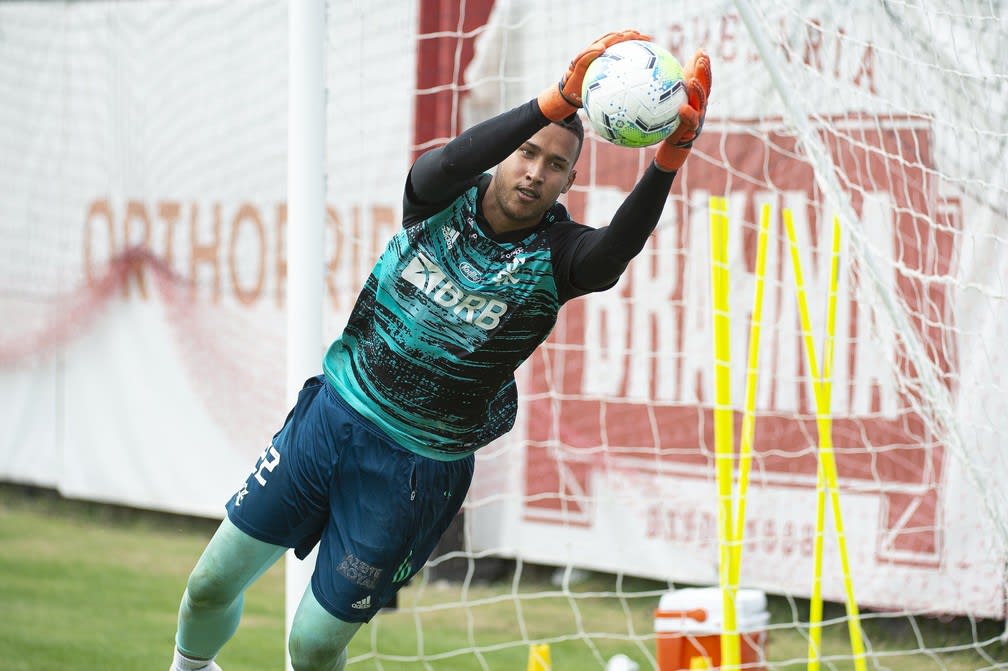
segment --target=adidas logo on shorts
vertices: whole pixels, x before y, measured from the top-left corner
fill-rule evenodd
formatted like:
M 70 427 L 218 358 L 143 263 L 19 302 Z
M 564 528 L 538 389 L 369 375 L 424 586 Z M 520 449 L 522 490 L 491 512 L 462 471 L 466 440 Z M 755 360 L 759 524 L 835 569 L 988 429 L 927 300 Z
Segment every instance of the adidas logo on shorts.
M 369 595 L 351 604 L 351 607 L 355 609 L 369 609 L 371 606 L 371 596 Z

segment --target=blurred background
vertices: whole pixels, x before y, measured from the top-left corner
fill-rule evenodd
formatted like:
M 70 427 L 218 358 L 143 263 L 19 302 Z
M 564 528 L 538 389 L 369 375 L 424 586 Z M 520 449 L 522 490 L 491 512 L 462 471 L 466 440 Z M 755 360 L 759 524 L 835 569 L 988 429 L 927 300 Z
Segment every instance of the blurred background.
M 470 498 L 423 575 L 355 643 L 350 668 L 520 669 L 532 645 L 552 645 L 555 668 L 604 668 L 619 653 L 641 668 L 671 670 L 669 636 L 718 634 L 720 626 L 655 613 L 662 597 L 721 584 L 726 545 L 736 549 L 739 585 L 769 599 L 740 614 L 739 629 L 765 632 L 753 666 L 803 669 L 823 655 L 829 668 L 1008 669 L 1003 641 L 1008 550 L 1006 337 L 1008 333 L 1008 137 L 1003 122 L 1008 103 L 1008 10 L 1003 3 L 955 0 L 829 2 L 671 1 L 390 0 L 323 3 L 324 120 L 310 131 L 324 146 L 324 290 L 320 347 L 338 335 L 367 273 L 400 220 L 403 183 L 412 159 L 478 121 L 528 100 L 558 79 L 571 58 L 601 33 L 630 26 L 686 61 L 701 46 L 712 56 L 714 84 L 706 127 L 672 190 L 650 244 L 613 290 L 568 303 L 550 340 L 520 369 L 521 410 L 514 432 L 480 451 Z M 140 526 L 186 543 L 161 570 L 145 559 L 127 571 L 167 571 L 151 641 L 130 664 L 169 658 L 178 595 L 206 536 L 287 413 L 288 282 L 311 269 L 288 263 L 288 240 L 304 225 L 288 214 L 289 49 L 289 4 L 278 0 L 179 2 L 0 2 L 0 417 L 7 429 L 0 441 L 0 532 L 10 541 L 0 576 L 0 608 L 19 615 L 0 623 L 0 643 L 25 656 L 41 641 L 34 625 L 47 611 L 38 580 L 59 571 L 45 560 L 80 561 L 85 541 L 53 546 L 83 524 L 127 543 Z M 653 151 L 617 148 L 589 132 L 567 205 L 577 222 L 604 226 L 650 161 Z M 121 665 L 85 618 L 63 657 L 1 668 L 105 668 Z M 717 211 L 728 224 L 728 334 L 715 333 L 710 225 Z M 270 623 L 264 647 L 282 658 L 283 587 L 262 595 Z M 830 376 L 832 395 L 817 406 L 811 352 Z M 704 591 L 686 593 L 686 606 L 717 610 L 723 602 Z M 100 544 L 113 564 L 94 569 L 106 577 L 133 554 Z M 727 490 L 740 531 L 731 537 L 722 506 Z M 822 651 L 808 646 L 821 619 L 829 635 Z M 736 463 L 733 483 L 716 474 L 719 458 Z M 718 412 L 728 411 L 732 437 L 714 430 Z M 755 263 L 765 220 L 765 271 Z M 748 435 L 752 471 L 738 468 Z M 729 386 L 718 385 L 717 363 L 730 369 Z M 810 317 L 803 327 L 799 279 Z M 809 603 L 826 599 L 824 621 Z

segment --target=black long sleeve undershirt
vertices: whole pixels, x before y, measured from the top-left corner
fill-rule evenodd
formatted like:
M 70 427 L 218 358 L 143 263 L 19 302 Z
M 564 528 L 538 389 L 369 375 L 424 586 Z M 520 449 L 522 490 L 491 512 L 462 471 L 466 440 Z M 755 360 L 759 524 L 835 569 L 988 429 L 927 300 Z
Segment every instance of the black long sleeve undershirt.
M 433 205 L 450 201 L 471 185 L 476 177 L 491 169 L 506 158 L 539 130 L 550 123 L 534 100 L 471 127 L 443 146 L 425 153 L 415 163 L 408 178 L 407 195 L 415 203 Z M 585 226 L 571 240 L 570 258 L 562 264 L 568 269 L 570 283 L 583 292 L 607 288 L 617 280 L 632 259 L 640 253 L 657 224 L 676 173 L 661 171 L 651 163 L 607 226 L 594 229 Z
M 443 146 L 432 150 L 420 156 L 412 168 L 409 179 L 413 197 L 424 203 L 439 203 L 452 199 L 464 190 L 472 179 L 496 166 L 536 133 L 551 122 L 542 114 L 535 99 L 527 103 L 471 127 Z
M 570 272 L 571 280 L 577 286 L 590 291 L 607 287 L 617 280 L 632 259 L 640 253 L 657 224 L 676 173 L 661 171 L 652 163 L 614 215 L 609 225 L 587 231 L 582 237 L 573 259 Z

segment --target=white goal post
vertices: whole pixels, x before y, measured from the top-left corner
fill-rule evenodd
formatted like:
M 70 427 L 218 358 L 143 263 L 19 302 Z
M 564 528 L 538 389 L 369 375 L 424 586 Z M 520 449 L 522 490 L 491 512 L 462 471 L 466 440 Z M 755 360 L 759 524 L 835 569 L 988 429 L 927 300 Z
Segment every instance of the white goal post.
M 323 337 L 323 299 L 325 291 L 326 143 L 326 52 L 326 0 L 296 0 L 288 6 L 288 39 L 289 61 L 287 188 L 288 223 L 286 241 L 288 276 L 286 295 L 287 303 L 286 376 L 287 406 L 293 406 L 306 379 L 319 373 L 320 362 L 325 349 Z M 290 549 L 285 557 L 285 642 L 289 636 L 298 605 L 309 583 L 317 556 L 317 547 L 301 562 Z M 288 671 L 292 669 L 289 649 L 284 644 L 285 664 Z

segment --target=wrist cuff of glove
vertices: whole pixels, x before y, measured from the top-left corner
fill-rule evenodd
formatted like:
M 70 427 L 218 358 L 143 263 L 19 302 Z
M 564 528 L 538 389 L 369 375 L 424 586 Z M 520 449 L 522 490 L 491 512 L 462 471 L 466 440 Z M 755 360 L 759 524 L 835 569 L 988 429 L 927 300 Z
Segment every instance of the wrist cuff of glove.
M 570 103 L 563 95 L 559 84 L 545 90 L 537 96 L 537 101 L 540 109 L 545 117 L 554 122 L 560 121 L 577 112 L 578 107 Z
M 666 172 L 676 172 L 681 168 L 689 154 L 692 146 L 692 142 L 679 145 L 663 142 L 656 153 L 654 161 L 658 168 Z

